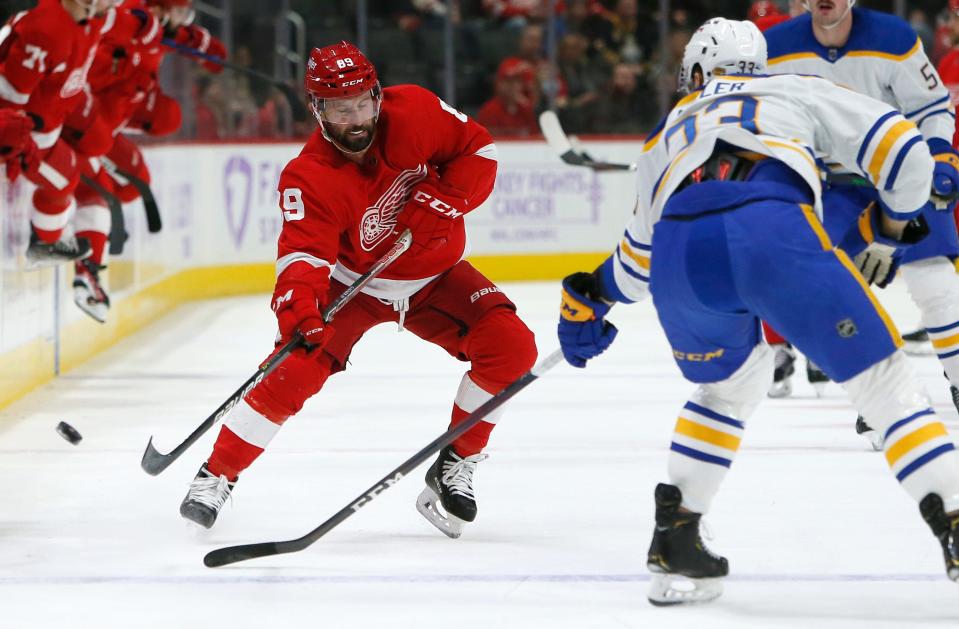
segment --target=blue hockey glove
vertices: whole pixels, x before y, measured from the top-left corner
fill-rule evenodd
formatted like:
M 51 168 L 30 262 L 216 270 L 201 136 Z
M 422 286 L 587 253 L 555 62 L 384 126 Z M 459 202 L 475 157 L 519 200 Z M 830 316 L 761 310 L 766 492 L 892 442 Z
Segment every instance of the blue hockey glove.
M 559 341 L 565 358 L 572 366 L 582 368 L 586 366 L 586 362 L 604 352 L 614 340 L 618 331 L 616 327 L 604 319 L 610 310 L 610 305 L 600 300 L 601 291 L 595 274 L 580 272 L 566 277 L 563 281 L 562 300 L 558 332 Z
M 858 222 L 849 231 L 840 244 L 840 248 L 852 258 L 855 265 L 869 284 L 875 284 L 880 288 L 884 288 L 894 279 L 906 249 L 919 242 L 929 234 L 929 229 L 924 217 L 920 214 L 908 222 L 900 240 L 883 235 L 881 224 L 882 211 L 874 202 L 860 216 Z
M 937 209 L 942 210 L 948 209 L 959 196 L 959 155 L 948 142 L 939 138 L 933 138 L 928 141 L 930 152 L 935 160 L 932 189 L 932 199 Z

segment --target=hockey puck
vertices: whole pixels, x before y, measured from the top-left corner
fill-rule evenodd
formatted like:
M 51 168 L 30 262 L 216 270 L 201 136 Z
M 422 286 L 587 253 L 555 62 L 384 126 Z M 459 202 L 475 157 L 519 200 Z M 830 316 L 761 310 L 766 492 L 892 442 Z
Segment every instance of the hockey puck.
M 61 435 L 66 440 L 72 444 L 75 445 L 79 444 L 82 439 L 82 435 L 73 427 L 65 422 L 61 421 L 56 428 L 57 433 Z

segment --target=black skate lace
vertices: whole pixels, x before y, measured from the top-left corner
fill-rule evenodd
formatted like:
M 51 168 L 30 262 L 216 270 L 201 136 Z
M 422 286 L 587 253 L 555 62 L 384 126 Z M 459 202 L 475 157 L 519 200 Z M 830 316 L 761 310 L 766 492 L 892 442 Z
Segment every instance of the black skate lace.
M 189 499 L 196 502 L 213 509 L 219 511 L 228 498 L 232 500 L 232 496 L 230 488 L 230 484 L 225 475 L 215 477 L 207 472 L 205 476 L 194 479 L 190 486 L 189 495 Z
M 477 454 L 462 458 L 451 451 L 452 460 L 443 461 L 443 474 L 440 481 L 449 488 L 450 493 L 460 495 L 470 499 L 475 499 L 472 483 L 473 474 L 478 463 L 488 458 L 487 454 Z

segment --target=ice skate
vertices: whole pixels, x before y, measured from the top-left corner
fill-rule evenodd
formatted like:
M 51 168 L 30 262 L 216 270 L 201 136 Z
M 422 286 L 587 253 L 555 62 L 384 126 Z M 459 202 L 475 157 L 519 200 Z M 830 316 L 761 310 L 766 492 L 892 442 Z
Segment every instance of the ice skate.
M 920 328 L 912 332 L 908 333 L 902 335 L 903 342 L 903 351 L 910 355 L 931 355 L 935 353 L 926 328 Z
M 700 536 L 699 529 L 701 514 L 680 511 L 682 495 L 678 487 L 661 483 L 655 489 L 656 523 L 646 565 L 653 575 L 648 595 L 650 603 L 660 606 L 709 602 L 720 596 L 723 590 L 722 578 L 728 575 L 728 560 L 714 554 L 706 548 Z
M 461 536 L 465 523 L 474 521 L 477 511 L 473 486 L 473 475 L 478 463 L 489 457 L 485 454 L 478 454 L 466 457 L 460 457 L 451 446 L 446 446 L 426 473 L 426 487 L 418 497 L 416 503 L 417 509 L 422 515 L 447 536 L 454 539 Z
M 216 477 L 211 474 L 204 463 L 191 483 L 188 493 L 180 505 L 180 513 L 184 518 L 208 529 L 212 527 L 223 505 L 231 496 L 235 483 L 228 480 L 225 475 Z
M 35 268 L 66 262 L 81 260 L 87 258 L 92 252 L 90 242 L 85 238 L 77 238 L 73 236 L 63 236 L 57 241 L 51 244 L 41 241 L 37 235 L 31 231 L 30 241 L 26 253 L 28 267 Z
M 110 299 L 99 280 L 99 271 L 106 268 L 89 260 L 81 260 L 75 264 L 75 278 L 73 282 L 74 301 L 81 310 L 100 323 L 105 323 L 110 306 Z
M 774 346 L 775 350 L 775 361 L 774 380 L 768 392 L 768 397 L 773 398 L 784 398 L 790 396 L 792 392 L 791 376 L 795 373 L 795 368 L 796 354 L 790 344 L 778 344 Z
M 830 380 L 826 374 L 811 361 L 807 359 L 807 380 L 813 387 L 817 396 L 818 397 L 822 397 L 825 391 L 826 385 Z
M 923 517 L 942 546 L 947 575 L 951 580 L 959 582 L 959 512 L 945 513 L 941 496 L 930 492 L 920 503 L 920 511 Z
M 856 421 L 855 428 L 857 434 L 866 437 L 869 441 L 873 450 L 878 451 L 882 451 L 883 447 L 883 436 L 869 426 L 861 415 L 859 415 Z
M 950 385 L 950 392 L 952 401 L 957 411 L 959 411 L 959 388 L 953 385 Z

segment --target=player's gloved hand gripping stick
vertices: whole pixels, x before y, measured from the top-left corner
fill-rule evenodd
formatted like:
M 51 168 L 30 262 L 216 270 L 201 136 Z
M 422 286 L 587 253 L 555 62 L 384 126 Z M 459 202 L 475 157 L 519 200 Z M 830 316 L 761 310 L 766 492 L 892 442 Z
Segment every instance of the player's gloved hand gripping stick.
M 222 548 L 212 551 L 204 557 L 204 564 L 208 567 L 218 567 L 254 558 L 301 551 L 307 548 L 360 509 L 368 504 L 382 492 L 394 485 L 420 465 L 459 437 L 545 373 L 563 360 L 562 350 L 556 350 L 525 374 L 510 384 L 478 408 L 460 423 L 446 431 L 417 453 L 397 467 L 319 526 L 302 537 L 287 541 L 259 543 Z
M 298 332 L 271 358 L 265 363 L 179 445 L 167 454 L 160 453 L 153 445 L 151 436 L 141 460 L 141 468 L 150 475 L 157 475 L 169 466 L 218 421 L 223 417 L 248 393 L 296 349 L 307 346 L 303 337 Z M 390 250 L 352 284 L 322 312 L 324 321 L 329 322 L 340 309 L 351 300 L 372 280 L 409 248 L 412 242 L 412 236 L 409 230 L 405 230 Z

